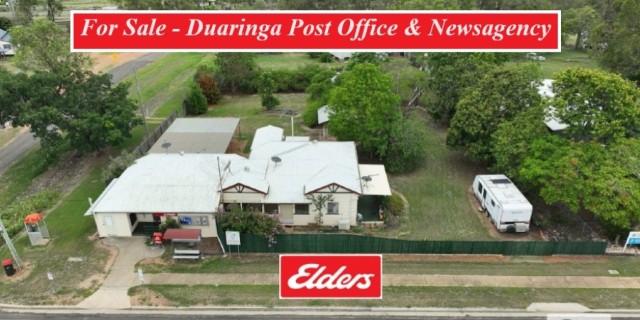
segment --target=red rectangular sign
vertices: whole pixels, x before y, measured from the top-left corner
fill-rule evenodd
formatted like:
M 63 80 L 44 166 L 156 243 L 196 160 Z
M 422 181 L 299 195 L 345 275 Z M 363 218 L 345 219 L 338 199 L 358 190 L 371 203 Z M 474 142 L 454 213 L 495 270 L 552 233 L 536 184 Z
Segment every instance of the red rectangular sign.
M 382 299 L 382 255 L 291 255 L 280 255 L 280 266 L 279 283 L 281 299 Z
M 342 50 L 357 51 L 522 51 L 555 52 L 560 51 L 560 11 L 122 11 L 71 11 L 71 50 L 76 52 L 107 51 L 172 51 L 176 52 L 197 51 L 330 51 Z

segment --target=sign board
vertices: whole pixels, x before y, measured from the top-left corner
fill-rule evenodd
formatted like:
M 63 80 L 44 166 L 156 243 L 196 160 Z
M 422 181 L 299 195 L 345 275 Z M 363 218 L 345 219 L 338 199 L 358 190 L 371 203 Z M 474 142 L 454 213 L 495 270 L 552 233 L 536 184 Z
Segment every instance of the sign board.
M 225 233 L 227 245 L 235 245 L 239 246 L 241 244 L 240 239 L 240 233 L 237 231 L 226 231 Z
M 628 245 L 640 245 L 640 231 L 634 231 L 630 232 L 623 249 L 623 253 L 625 251 Z

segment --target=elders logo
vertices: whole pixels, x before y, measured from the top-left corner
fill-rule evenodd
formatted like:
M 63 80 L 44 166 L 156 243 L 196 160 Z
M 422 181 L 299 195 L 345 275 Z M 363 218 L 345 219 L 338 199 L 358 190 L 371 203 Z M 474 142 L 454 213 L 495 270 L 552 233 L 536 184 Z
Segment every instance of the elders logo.
M 280 275 L 279 279 L 280 299 L 382 299 L 382 255 L 280 255 Z

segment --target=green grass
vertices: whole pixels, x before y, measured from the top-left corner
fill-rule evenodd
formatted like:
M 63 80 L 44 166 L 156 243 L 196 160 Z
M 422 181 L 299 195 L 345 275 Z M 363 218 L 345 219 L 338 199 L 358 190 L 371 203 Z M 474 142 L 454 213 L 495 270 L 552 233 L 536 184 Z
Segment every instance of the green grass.
M 140 95 L 145 109 L 148 115 L 153 114 L 158 117 L 166 117 L 171 114 L 174 110 L 181 110 L 183 101 L 188 89 L 187 84 L 191 80 L 198 65 L 208 62 L 214 55 L 202 53 L 172 53 L 166 55 L 155 62 L 142 68 L 137 71 L 137 77 L 138 81 L 137 85 L 133 74 L 123 80 L 131 83 L 129 91 L 129 97 L 137 102 L 138 94 L 137 88 L 140 87 Z
M 467 190 L 475 175 L 483 170 L 470 162 L 460 153 L 449 150 L 445 144 L 445 133 L 429 124 L 427 128 L 427 157 L 421 167 L 413 172 L 405 174 L 389 176 L 391 187 L 397 190 L 407 198 L 410 207 L 408 214 L 402 217 L 400 227 L 394 230 L 380 231 L 383 235 L 405 239 L 454 240 L 491 240 L 490 236 L 468 199 Z
M 545 57 L 545 61 L 541 61 L 540 64 L 543 79 L 552 78 L 555 73 L 560 72 L 569 68 L 578 67 L 582 67 L 590 69 L 600 69 L 597 60 L 590 56 L 588 53 L 567 47 L 563 47 L 562 52 L 556 53 L 542 53 L 538 55 Z M 509 62 L 513 64 L 518 62 Z
M 478 262 L 472 261 L 466 262 L 427 260 L 422 259 L 418 256 L 414 258 L 398 260 L 385 256 L 383 266 L 385 274 L 430 274 L 453 275 L 484 275 L 507 276 L 611 276 L 607 270 L 616 270 L 621 274 L 617 276 L 633 277 L 640 276 L 640 270 L 637 266 L 637 260 L 633 257 L 609 257 L 606 261 L 596 262 L 565 262 L 561 263 L 543 262 L 541 257 L 513 257 L 503 262 Z M 278 255 L 246 255 L 236 256 L 232 254 L 227 257 L 210 257 L 198 263 L 146 264 L 139 266 L 149 273 L 159 273 L 163 272 L 176 273 L 205 273 L 232 274 L 278 273 Z
M 307 64 L 320 64 L 323 66 L 332 67 L 336 67 L 342 65 L 340 62 L 324 63 L 320 63 L 319 60 L 310 58 L 307 53 L 263 53 L 257 54 L 255 60 L 259 67 L 266 69 L 285 69 L 294 70 Z
M 42 159 L 38 153 L 39 147 L 36 147 L 30 151 L 23 157 L 14 164 L 0 176 L 0 207 L 4 207 L 9 205 L 28 189 L 34 179 L 43 172 Z
M 277 307 L 288 306 L 339 307 L 425 307 L 452 308 L 475 307 L 500 308 L 518 308 L 523 309 L 535 302 L 570 302 L 582 304 L 590 308 L 599 309 L 609 308 L 616 309 L 636 309 L 640 298 L 640 289 L 559 289 L 513 288 L 463 287 L 383 287 L 383 299 L 377 300 L 344 299 L 332 300 L 279 300 L 278 295 L 278 286 L 217 286 L 205 285 L 189 286 L 167 285 L 149 285 L 130 289 L 129 294 L 134 295 L 143 289 L 149 289 L 165 297 L 176 306 L 215 305 L 235 305 Z

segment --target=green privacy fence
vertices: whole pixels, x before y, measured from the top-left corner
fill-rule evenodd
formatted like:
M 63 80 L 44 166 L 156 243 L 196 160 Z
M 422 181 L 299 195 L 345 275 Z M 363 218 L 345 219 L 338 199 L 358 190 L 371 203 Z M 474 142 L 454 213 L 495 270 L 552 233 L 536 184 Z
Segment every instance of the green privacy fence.
M 280 234 L 276 236 L 276 243 L 269 245 L 267 239 L 257 235 L 242 233 L 241 238 L 241 245 L 238 251 L 248 253 L 344 253 L 419 254 L 492 254 L 538 256 L 562 254 L 571 255 L 603 255 L 607 246 L 607 242 L 556 242 L 534 241 L 433 241 L 405 240 L 349 234 Z M 225 241 L 224 232 L 218 227 L 220 239 L 226 250 L 230 250 Z M 238 249 L 234 246 L 231 251 L 235 252 Z

